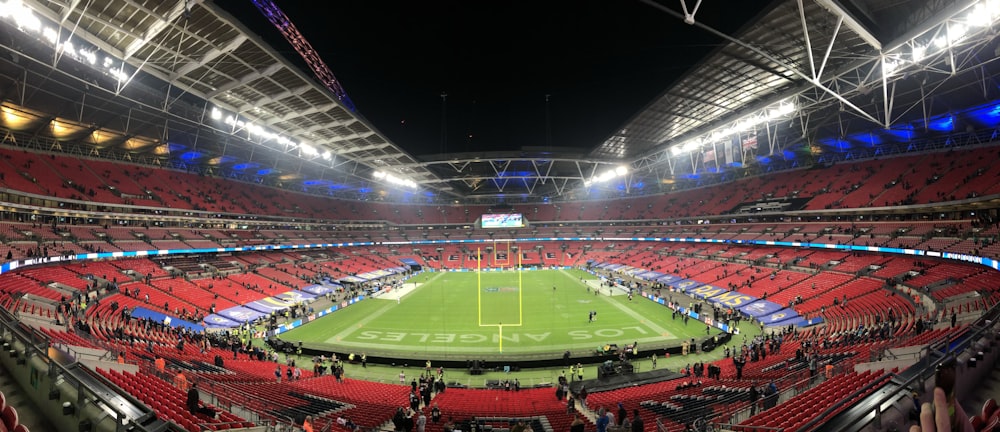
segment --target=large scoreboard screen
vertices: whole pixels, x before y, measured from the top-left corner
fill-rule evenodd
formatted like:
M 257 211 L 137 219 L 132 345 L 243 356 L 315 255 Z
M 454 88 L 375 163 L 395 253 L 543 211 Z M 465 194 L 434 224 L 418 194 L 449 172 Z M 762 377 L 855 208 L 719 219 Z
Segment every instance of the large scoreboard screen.
M 524 227 L 524 222 L 522 214 L 518 213 L 506 213 L 504 214 L 484 214 L 481 218 L 481 227 L 485 229 L 488 228 L 517 228 Z

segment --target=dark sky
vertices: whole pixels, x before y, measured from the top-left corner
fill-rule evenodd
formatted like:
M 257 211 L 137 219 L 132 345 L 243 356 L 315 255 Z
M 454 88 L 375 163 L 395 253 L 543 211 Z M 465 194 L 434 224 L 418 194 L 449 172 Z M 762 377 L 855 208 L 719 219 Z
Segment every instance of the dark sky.
M 678 77 L 721 43 L 718 39 L 638 0 L 428 1 L 310 1 L 274 0 L 312 45 L 345 88 L 360 114 L 393 142 L 413 154 L 514 150 L 527 146 L 569 147 L 589 152 L 669 86 Z M 756 16 L 770 2 L 762 0 L 703 0 L 696 19 L 730 35 Z M 288 58 L 305 66 L 298 55 L 248 0 L 216 0 L 222 6 Z M 678 0 L 661 0 L 663 5 L 680 11 Z M 446 122 L 448 134 L 441 133 Z M 440 94 L 447 93 L 446 104 Z

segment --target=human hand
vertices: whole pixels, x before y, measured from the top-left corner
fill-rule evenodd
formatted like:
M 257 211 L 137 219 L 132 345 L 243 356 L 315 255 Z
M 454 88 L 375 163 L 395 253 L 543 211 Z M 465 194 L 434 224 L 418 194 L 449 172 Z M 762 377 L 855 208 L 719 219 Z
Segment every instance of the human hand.
M 943 389 L 939 388 L 935 388 L 933 394 L 933 405 L 926 402 L 922 404 L 921 408 L 919 425 L 912 425 L 909 432 L 952 432 L 948 412 L 948 407 L 947 398 Z
M 926 402 L 922 404 L 920 415 L 920 424 L 911 426 L 910 432 L 952 432 L 947 397 L 943 389 L 936 387 L 933 392 L 933 405 Z

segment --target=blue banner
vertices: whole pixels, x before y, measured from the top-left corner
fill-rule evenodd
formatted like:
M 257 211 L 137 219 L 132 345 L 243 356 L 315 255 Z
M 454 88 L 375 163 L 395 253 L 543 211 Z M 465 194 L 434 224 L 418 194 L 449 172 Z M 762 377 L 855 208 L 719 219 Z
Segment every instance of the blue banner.
M 298 303 L 310 300 L 315 299 L 316 295 L 303 291 L 290 291 L 274 296 L 274 297 L 287 302 Z
M 266 315 L 266 314 L 241 306 L 236 306 L 217 312 L 218 315 L 228 319 L 239 323 L 243 323 L 255 320 Z
M 758 300 L 739 309 L 744 314 L 757 318 L 768 315 L 783 309 L 784 307 L 776 303 L 765 300 Z
M 232 328 L 236 327 L 240 325 L 240 323 L 229 319 L 224 317 L 217 314 L 212 314 L 205 317 L 203 321 L 206 327 L 211 328 Z
M 786 321 L 801 319 L 801 317 L 794 310 L 786 308 L 762 317 L 759 320 L 766 325 L 786 325 Z
M 701 299 L 706 299 L 729 291 L 728 289 L 716 286 L 706 284 L 704 285 L 697 286 L 687 290 L 687 294 L 696 298 Z
M 709 298 L 708 301 L 726 308 L 737 309 L 741 307 L 757 301 L 757 298 L 752 296 L 734 291 L 727 291 Z
M 251 309 L 267 314 L 278 311 L 282 311 L 289 308 L 295 304 L 293 303 L 277 297 L 268 297 L 245 304 L 244 307 Z
M 675 281 L 668 284 L 676 289 L 684 292 L 688 292 L 692 289 L 702 285 L 704 283 L 693 280 L 681 279 L 676 281 Z
M 301 288 L 302 291 L 310 293 L 316 296 L 322 296 L 335 291 L 335 289 L 341 287 L 337 284 L 335 288 L 330 286 L 322 285 L 312 285 Z
M 172 327 L 182 327 L 197 332 L 201 332 L 205 330 L 205 327 L 173 316 L 166 315 L 162 313 L 141 307 L 135 307 L 131 313 L 131 317 L 139 319 L 150 319 L 155 322 L 163 323 Z

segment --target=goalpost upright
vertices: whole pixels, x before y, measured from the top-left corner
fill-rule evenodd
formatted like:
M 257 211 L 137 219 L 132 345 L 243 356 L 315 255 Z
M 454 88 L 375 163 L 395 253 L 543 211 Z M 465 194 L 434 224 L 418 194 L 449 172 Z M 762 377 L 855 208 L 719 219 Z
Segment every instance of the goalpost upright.
M 523 291 L 521 257 L 520 248 L 517 253 L 518 255 L 517 271 L 518 279 L 518 308 L 519 316 L 518 325 L 522 325 L 520 324 L 523 323 L 523 302 L 522 304 Z
M 482 327 L 482 297 L 481 274 L 481 248 L 477 248 L 477 303 L 478 325 Z

